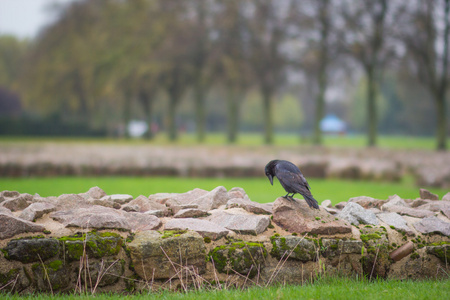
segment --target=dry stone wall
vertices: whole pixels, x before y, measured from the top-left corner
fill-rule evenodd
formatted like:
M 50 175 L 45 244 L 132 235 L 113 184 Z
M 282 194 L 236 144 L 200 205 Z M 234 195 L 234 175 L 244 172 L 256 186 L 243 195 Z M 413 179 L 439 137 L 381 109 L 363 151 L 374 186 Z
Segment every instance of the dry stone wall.
M 134 198 L 129 195 L 108 195 L 97 186 L 82 194 L 67 194 L 56 197 L 43 197 L 11 191 L 0 192 L 0 292 L 56 292 L 99 291 L 132 292 L 161 289 L 183 289 L 224 285 L 231 286 L 266 285 L 276 283 L 298 284 L 325 275 L 380 277 L 392 279 L 419 278 L 447 278 L 449 273 L 450 243 L 450 193 L 441 199 L 423 189 L 418 199 L 402 199 L 395 195 L 386 200 L 362 196 L 350 199 L 333 207 L 330 201 L 324 201 L 318 210 L 311 210 L 302 198 L 292 202 L 280 197 L 272 203 L 260 204 L 251 200 L 242 188 L 226 189 L 220 186 L 210 191 L 197 189 L 181 194 L 164 193 Z

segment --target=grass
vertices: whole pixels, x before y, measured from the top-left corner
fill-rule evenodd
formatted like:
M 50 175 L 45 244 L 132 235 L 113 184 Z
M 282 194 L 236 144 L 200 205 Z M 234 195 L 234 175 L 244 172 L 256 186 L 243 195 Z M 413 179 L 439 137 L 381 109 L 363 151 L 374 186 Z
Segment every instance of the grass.
M 233 187 L 242 187 L 253 201 L 264 203 L 274 201 L 277 197 L 285 195 L 285 192 L 276 179 L 272 187 L 267 178 L 191 178 L 157 177 L 59 177 L 45 178 L 41 177 L 31 178 L 2 178 L 0 180 L 0 190 L 16 190 L 22 193 L 39 194 L 44 197 L 51 196 L 58 196 L 65 193 L 82 193 L 94 186 L 99 186 L 108 194 L 130 194 L 135 197 L 142 195 L 167 192 L 172 193 L 182 193 L 197 188 L 209 190 L 221 185 L 229 190 Z M 410 179 L 397 183 L 340 180 L 334 179 L 318 179 L 310 178 L 309 182 L 314 196 L 320 202 L 329 198 L 333 204 L 358 196 L 368 196 L 380 199 L 386 199 L 391 195 L 396 194 L 403 198 L 409 198 L 414 199 L 419 197 L 419 190 Z M 436 188 L 428 189 L 441 197 L 448 191 Z
M 144 144 L 167 145 L 192 146 L 198 144 L 194 133 L 179 134 L 179 138 L 175 143 L 168 140 L 167 135 L 160 133 L 153 140 L 149 141 L 141 139 L 123 139 L 101 138 L 52 137 L 12 137 L 4 136 L 0 137 L 0 144 L 17 143 L 44 142 L 62 142 L 66 143 L 70 142 L 79 143 L 107 143 Z M 378 139 L 378 145 L 380 148 L 399 149 L 419 149 L 434 150 L 436 142 L 434 137 L 416 137 L 410 136 L 380 135 Z M 367 139 L 365 135 L 357 134 L 351 134 L 347 135 L 337 136 L 334 135 L 324 136 L 324 146 L 328 147 L 361 148 L 365 147 L 367 143 Z M 302 136 L 294 134 L 275 134 L 273 146 L 306 146 L 311 144 L 311 136 Z M 264 144 L 263 135 L 259 133 L 240 133 L 236 145 L 241 146 L 260 146 Z M 206 138 L 204 145 L 227 145 L 226 135 L 221 133 L 209 133 Z
M 91 296 L 65 295 L 58 295 L 51 298 L 65 300 L 74 299 L 78 300 L 83 299 L 131 299 L 133 300 L 144 299 L 206 299 L 210 300 L 219 299 L 363 299 L 367 300 L 378 299 L 386 300 L 391 299 L 446 299 L 450 293 L 450 280 L 399 281 L 393 280 L 377 280 L 370 282 L 363 280 L 343 278 L 333 278 L 320 279 L 312 284 L 301 285 L 274 286 L 266 288 L 253 287 L 248 289 L 242 290 L 233 289 L 221 290 L 199 291 L 184 293 L 165 292 L 139 295 L 101 294 L 96 294 L 95 297 Z M 50 296 L 45 294 L 37 294 L 28 296 L 8 295 L 3 295 L 5 299 L 29 299 L 38 300 L 50 298 Z

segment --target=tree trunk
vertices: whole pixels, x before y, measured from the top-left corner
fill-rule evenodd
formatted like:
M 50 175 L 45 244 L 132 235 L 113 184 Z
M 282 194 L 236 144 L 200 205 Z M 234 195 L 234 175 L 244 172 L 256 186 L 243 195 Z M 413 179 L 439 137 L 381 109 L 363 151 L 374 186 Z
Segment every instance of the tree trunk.
M 195 93 L 195 99 L 196 119 L 197 142 L 202 143 L 205 141 L 206 134 L 205 123 L 205 94 L 204 89 L 201 83 L 196 84 Z
M 237 135 L 239 126 L 239 102 L 237 98 L 236 97 L 236 93 L 230 89 L 228 89 L 227 96 L 228 112 L 227 141 L 231 144 L 236 143 L 237 139 Z
M 319 86 L 319 91 L 316 100 L 316 108 L 314 126 L 314 144 L 317 145 L 321 145 L 322 143 L 322 132 L 320 127 L 320 123 L 324 116 L 325 99 L 326 81 L 326 72 L 325 68 L 321 68 L 320 73 L 318 78 Z
M 376 97 L 375 80 L 374 71 L 371 67 L 367 71 L 367 78 L 368 82 L 367 93 L 367 97 L 368 103 L 367 107 L 368 135 L 368 147 L 375 147 L 377 143 L 377 116 Z
M 272 109 L 273 111 L 272 102 L 272 93 L 269 91 L 264 89 L 262 90 L 263 104 L 263 113 L 264 119 L 263 117 L 264 127 L 264 140 L 265 144 L 273 144 L 273 121 L 272 114 L 273 116 Z
M 175 115 L 176 117 L 176 111 L 177 97 L 176 92 L 170 92 L 169 95 L 169 102 L 167 119 L 168 131 L 168 136 L 169 140 L 173 142 L 177 139 L 177 133 L 176 120 Z
M 446 111 L 445 98 L 445 94 L 440 94 L 436 100 L 437 116 L 437 131 L 436 135 L 437 139 L 437 150 L 441 151 L 445 151 L 447 149 L 446 140 Z
M 145 91 L 141 90 L 139 94 L 140 101 L 143 107 L 144 112 L 146 121 L 148 128 L 147 132 L 145 133 L 144 137 L 149 140 L 153 139 L 152 125 L 153 121 L 153 103 L 151 95 Z
M 131 93 L 126 92 L 124 95 L 123 104 L 123 111 L 124 131 L 124 137 L 128 139 L 130 136 L 128 129 L 128 126 L 130 122 L 131 118 Z

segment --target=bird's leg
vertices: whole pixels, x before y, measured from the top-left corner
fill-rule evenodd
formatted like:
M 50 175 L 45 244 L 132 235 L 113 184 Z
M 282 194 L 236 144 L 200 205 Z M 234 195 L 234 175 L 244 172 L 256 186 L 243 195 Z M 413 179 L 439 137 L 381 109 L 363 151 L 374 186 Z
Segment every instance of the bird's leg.
M 287 196 L 289 197 L 291 201 L 295 201 L 293 197 L 295 194 L 296 193 L 292 193 L 292 195 L 291 196 Z
M 288 193 L 284 196 L 282 197 L 289 200 L 289 193 Z

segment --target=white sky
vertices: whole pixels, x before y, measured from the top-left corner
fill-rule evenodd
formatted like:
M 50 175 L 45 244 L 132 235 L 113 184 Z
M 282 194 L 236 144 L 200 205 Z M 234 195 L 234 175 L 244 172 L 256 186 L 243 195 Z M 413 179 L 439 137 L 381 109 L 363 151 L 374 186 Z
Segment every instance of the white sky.
M 42 27 L 53 21 L 55 16 L 49 8 L 53 4 L 65 4 L 75 0 L 0 0 L 0 35 L 5 34 L 11 34 L 21 38 L 34 38 Z

